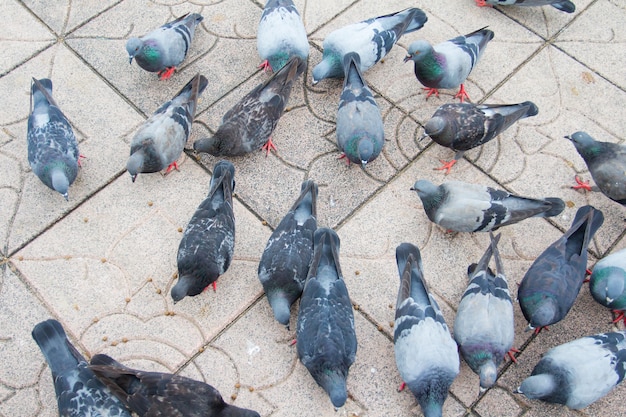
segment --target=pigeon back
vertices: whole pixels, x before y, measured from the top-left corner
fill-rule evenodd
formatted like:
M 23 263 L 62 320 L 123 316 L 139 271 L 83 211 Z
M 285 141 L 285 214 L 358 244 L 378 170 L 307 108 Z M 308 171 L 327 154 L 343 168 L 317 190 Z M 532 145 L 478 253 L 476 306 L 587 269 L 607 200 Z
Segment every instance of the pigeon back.
M 170 292 L 175 303 L 186 296 L 194 296 L 200 293 L 205 288 L 217 280 L 229 267 L 233 256 L 235 239 L 235 222 L 233 209 L 232 196 L 235 183 L 234 178 L 234 166 L 229 161 L 220 161 L 215 165 L 210 184 L 208 196 L 199 206 L 187 225 L 178 248 L 177 261 L 179 277 L 177 282 Z
M 60 417 L 109 416 L 132 417 L 123 404 L 111 394 L 110 390 L 98 380 L 92 371 L 88 369 L 86 361 L 69 341 L 61 324 L 57 320 L 50 319 L 36 325 L 32 332 L 32 336 L 40 348 L 51 370 L 56 393 Z
M 593 298 L 599 303 L 613 310 L 622 311 L 626 310 L 626 248 L 609 255 L 597 262 L 593 269 L 590 279 L 589 286 Z
M 284 325 L 288 326 L 290 317 L 290 307 L 301 295 L 313 254 L 313 235 L 317 228 L 316 211 L 316 206 L 318 187 L 313 181 L 309 180 L 302 183 L 301 192 L 297 200 L 272 234 L 269 239 L 260 261 L 258 271 L 258 275 L 264 289 L 277 321 Z
M 335 408 L 343 406 L 347 399 L 346 379 L 350 368 L 356 357 L 357 345 L 352 307 L 347 288 L 343 279 L 339 262 L 339 237 L 332 229 L 320 228 L 314 233 L 314 254 L 300 302 L 297 324 L 297 345 L 298 357 L 317 383 L 327 392 Z

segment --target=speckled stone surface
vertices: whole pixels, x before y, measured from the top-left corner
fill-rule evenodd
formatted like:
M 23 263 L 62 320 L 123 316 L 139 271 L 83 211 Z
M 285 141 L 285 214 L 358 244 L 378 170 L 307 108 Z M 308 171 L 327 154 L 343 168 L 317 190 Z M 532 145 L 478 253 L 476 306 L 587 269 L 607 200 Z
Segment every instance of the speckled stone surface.
M 233 264 L 212 289 L 174 305 L 169 293 L 176 279 L 176 252 L 185 226 L 206 193 L 216 157 L 192 152 L 191 142 L 215 132 L 225 111 L 268 76 L 257 68 L 256 31 L 264 0 L 82 0 L 74 1 L 4 0 L 0 92 L 4 104 L 0 125 L 0 416 L 58 416 L 51 374 L 30 334 L 34 324 L 51 317 L 60 320 L 73 344 L 88 357 L 104 352 L 135 368 L 179 373 L 214 385 L 228 402 L 256 410 L 264 417 L 311 416 L 419 416 L 422 412 L 410 392 L 397 392 L 401 380 L 394 360 L 393 327 L 398 281 L 394 250 L 400 242 L 412 242 L 421 249 L 426 278 L 450 326 L 467 283 L 466 267 L 480 258 L 490 238 L 485 234 L 451 234 L 430 223 L 412 186 L 417 179 L 456 180 L 490 185 L 530 197 L 561 197 L 568 205 L 561 215 L 548 219 L 530 219 L 503 229 L 499 246 L 512 296 L 533 260 L 568 228 L 578 207 L 589 203 L 602 210 L 606 219 L 590 245 L 589 267 L 606 255 L 626 247 L 626 209 L 601 194 L 572 190 L 575 175 L 591 179 L 584 162 L 564 136 L 582 129 L 602 141 L 626 143 L 625 2 L 621 0 L 576 0 L 576 13 L 566 14 L 548 6 L 478 8 L 473 1 L 296 0 L 312 45 L 307 72 L 295 83 L 287 109 L 272 137 L 279 150 L 267 157 L 261 152 L 231 159 L 235 166 L 236 243 Z M 341 239 L 341 266 L 355 310 L 358 353 L 348 378 L 349 401 L 337 411 L 297 358 L 294 340 L 297 304 L 292 308 L 291 331 L 275 321 L 257 276 L 258 263 L 269 236 L 293 202 L 305 178 L 319 183 L 318 225 L 335 228 Z M 401 62 L 411 41 L 422 38 L 437 43 L 487 25 L 496 35 L 465 84 L 473 101 L 492 103 L 534 101 L 540 114 L 519 122 L 490 143 L 466 153 L 447 176 L 436 170 L 440 159 L 452 159 L 453 152 L 421 137 L 423 125 L 440 105 L 453 101 L 453 90 L 427 100 L 410 64 Z M 384 118 L 386 141 L 381 155 L 364 169 L 345 165 L 336 146 L 335 121 L 342 80 L 324 80 L 313 87 L 310 72 L 321 59 L 324 36 L 344 25 L 407 8 L 420 6 L 429 18 L 423 29 L 404 36 L 383 61 L 364 73 Z M 514 302 L 518 363 L 504 362 L 496 386 L 480 394 L 477 377 L 464 362 L 443 409 L 444 416 L 563 416 L 616 417 L 626 415 L 623 385 L 582 411 L 530 400 L 512 393 L 548 349 L 582 336 L 624 327 L 610 323 L 611 314 L 591 298 L 586 284 L 566 319 L 537 335 L 525 331 L 527 322 Z M 31 77 L 53 79 L 55 98 L 75 130 L 84 160 L 67 202 L 40 182 L 28 165 L 26 135 Z M 125 170 L 130 141 L 140 124 L 198 71 L 210 82 L 201 98 L 188 147 L 179 161 L 180 171 L 142 175 L 133 184 Z M 186 59 L 169 81 L 129 64 L 124 42 L 189 11 L 204 15 Z

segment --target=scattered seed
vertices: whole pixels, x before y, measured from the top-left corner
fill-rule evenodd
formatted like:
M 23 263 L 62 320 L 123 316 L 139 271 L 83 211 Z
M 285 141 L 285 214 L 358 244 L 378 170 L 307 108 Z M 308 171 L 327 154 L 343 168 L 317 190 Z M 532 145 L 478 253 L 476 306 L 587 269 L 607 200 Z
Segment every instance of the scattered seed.
M 394 305 L 390 304 L 389 303 L 388 308 L 392 309 L 394 307 L 392 306 Z
M 149 207 L 152 207 L 153 206 L 153 202 L 152 201 L 148 201 L 148 203 L 147 203 Z
M 129 341 L 128 338 L 125 337 L 121 339 L 122 343 L 127 343 Z
M 92 323 L 97 323 L 99 320 L 97 317 L 92 319 Z
M 67 255 L 65 256 L 64 257 L 65 260 L 69 260 L 73 257 L 71 255 Z
M 73 304 L 73 308 L 78 311 L 79 310 L 79 306 L 77 304 Z
M 178 232 L 183 232 L 183 228 L 182 227 L 178 227 L 177 231 L 178 229 Z
M 383 327 L 379 325 L 377 327 L 378 331 L 382 332 L 383 331 Z
M 391 321 L 390 320 L 389 325 L 392 329 L 393 328 L 395 323 Z
M 108 339 L 108 337 L 107 336 L 103 336 L 102 339 L 102 341 L 106 342 Z
M 157 294 L 161 294 L 162 292 L 162 290 L 161 289 L 157 289 L 156 292 Z
M 117 346 L 118 342 L 117 341 L 113 341 L 112 343 L 111 341 L 111 346 L 115 346 L 113 347 Z
M 240 383 L 235 383 L 235 388 L 238 389 L 242 386 L 241 385 Z
M 231 396 L 231 398 L 233 401 L 236 400 L 237 396 L 237 394 L 233 393 Z
M 200 347 L 198 350 L 199 353 L 203 353 L 205 350 L 205 348 L 204 347 Z
M 132 300 L 131 299 L 130 297 L 126 297 L 125 300 L 126 303 L 128 303 Z
M 107 261 L 107 259 L 105 258 L 101 258 L 101 263 L 106 263 Z
M 575 204 L 573 201 L 569 200 L 567 202 L 566 200 L 566 205 L 568 208 L 572 208 L 576 205 Z
M 355 310 L 359 310 L 360 306 L 359 308 L 359 305 L 355 304 L 354 306 L 353 304 L 353 307 Z
M 176 272 L 171 276 L 175 279 L 179 278 L 178 277 L 178 273 Z
M 23 261 L 24 260 L 23 256 L 18 256 L 18 261 Z
M 356 270 L 355 273 L 355 275 L 358 275 L 356 276 L 360 275 L 360 271 L 358 270 Z
M 253 388 L 252 386 L 248 388 L 250 392 L 253 392 L 254 390 L 254 386 Z
M 84 218 L 83 219 L 84 223 L 86 223 L 90 220 L 86 217 Z
M 262 221 L 262 225 L 267 226 L 268 224 L 268 222 L 264 220 Z
M 148 277 L 147 280 L 147 282 L 152 282 L 153 281 L 152 277 Z

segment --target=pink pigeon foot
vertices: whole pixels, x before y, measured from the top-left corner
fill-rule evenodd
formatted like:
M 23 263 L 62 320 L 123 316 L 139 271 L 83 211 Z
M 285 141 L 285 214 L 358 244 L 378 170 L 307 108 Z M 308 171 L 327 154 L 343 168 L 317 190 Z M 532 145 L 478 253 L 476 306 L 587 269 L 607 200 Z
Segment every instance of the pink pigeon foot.
M 160 80 L 166 80 L 170 78 L 173 74 L 174 73 L 176 68 L 174 67 L 170 67 L 166 69 L 158 72 L 158 74 L 160 78 Z
M 459 91 L 455 96 L 455 98 L 459 98 L 461 103 L 463 103 L 465 97 L 468 101 L 472 101 L 471 100 L 465 89 L 464 84 L 461 84 L 460 87 Z
M 424 87 L 423 90 L 425 90 L 427 93 L 426 98 L 427 100 L 430 96 L 434 95 L 437 97 L 439 97 L 439 92 L 437 88 Z
M 266 58 L 258 67 L 259 69 L 263 69 L 264 72 L 272 72 L 273 70 L 268 60 Z
M 589 181 L 583 181 L 580 177 L 576 176 L 575 175 L 575 180 L 577 184 L 577 185 L 570 187 L 573 189 L 583 189 L 587 191 L 592 191 L 590 184 L 589 186 Z
M 398 392 L 399 392 L 403 391 L 406 386 L 406 383 L 404 382 L 402 382 L 398 388 Z
M 615 318 L 612 321 L 613 324 L 615 324 L 619 322 L 619 321 L 623 321 L 624 325 L 626 325 L 626 318 L 625 311 L 617 310 L 612 310 L 612 314 L 613 313 Z
M 476 5 L 479 7 L 492 7 L 492 5 L 486 3 L 486 0 L 475 0 Z
M 451 169 L 455 164 L 457 161 L 458 160 L 454 159 L 448 162 L 440 159 L 440 162 L 444 165 L 440 166 L 442 167 L 434 168 L 434 170 L 446 170 L 445 175 L 447 175 L 449 174 Z
M 275 145 L 273 143 L 270 137 L 265 145 L 262 146 L 261 150 L 266 150 L 266 157 L 268 156 L 271 150 L 277 151 L 277 149 Z
M 346 154 L 344 153 L 343 153 L 337 158 L 340 159 L 344 159 L 344 157 L 346 161 L 346 165 L 350 166 L 350 161 Z
M 515 353 L 520 353 L 520 351 L 519 350 L 515 348 L 511 348 L 507 353 L 507 354 L 511 360 L 513 362 L 517 364 L 518 361 L 517 360 L 515 356 Z
M 78 166 L 78 167 L 82 167 L 81 159 L 86 159 L 86 156 L 85 156 L 81 154 L 79 154 L 79 157 L 77 162 Z
M 176 161 L 168 165 L 168 166 L 166 170 L 165 175 L 169 174 L 174 168 L 177 171 L 179 171 L 179 168 L 177 163 Z

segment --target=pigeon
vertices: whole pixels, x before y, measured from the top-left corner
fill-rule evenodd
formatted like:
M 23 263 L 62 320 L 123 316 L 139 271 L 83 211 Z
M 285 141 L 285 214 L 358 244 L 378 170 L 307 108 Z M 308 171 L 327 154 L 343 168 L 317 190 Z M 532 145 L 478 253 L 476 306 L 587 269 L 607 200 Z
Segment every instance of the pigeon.
M 196 26 L 203 20 L 203 16 L 197 13 L 184 15 L 171 22 L 165 24 L 140 38 L 134 37 L 130 38 L 126 44 L 130 65 L 134 57 L 139 66 L 149 72 L 157 72 L 161 80 L 170 79 L 176 68 L 185 58 L 193 38 Z
M 539 333 L 542 328 L 560 321 L 565 317 L 575 301 L 585 278 L 587 259 L 587 248 L 597 230 L 602 224 L 604 220 L 603 212 L 591 206 L 584 206 L 578 209 L 571 227 L 564 235 L 548 247 L 534 262 L 524 276 L 518 288 L 518 299 L 523 315 L 529 323 L 529 329 Z
M 617 202 L 622 205 L 626 206 L 626 145 L 597 141 L 586 133 L 580 131 L 565 137 L 571 141 L 580 155 L 584 160 L 595 183 L 598 189 L 609 198 Z M 590 191 L 593 189 L 587 184 L 576 177 L 577 185 L 572 188 L 583 188 Z
M 550 349 L 540 360 L 534 368 L 530 377 L 526 378 L 514 392 L 525 396 L 530 399 L 540 399 L 544 401 L 565 405 L 572 409 L 581 409 L 591 404 L 604 396 L 623 380 L 626 373 L 626 331 L 599 334 L 583 337 Z
M 477 105 L 470 103 L 457 103 L 445 104 L 439 107 L 424 127 L 425 131 L 423 138 L 427 136 L 440 145 L 451 149 L 456 152 L 454 159 L 448 162 L 441 160 L 443 165 L 435 170 L 446 170 L 447 175 L 453 165 L 463 156 L 464 152 L 484 144 L 496 137 L 518 120 L 538 114 L 538 109 L 534 103 L 527 101 L 519 104 L 483 104 Z
M 31 113 L 28 119 L 28 131 L 27 135 L 28 149 L 28 161 L 33 171 L 37 176 L 47 187 L 60 193 L 68 201 L 68 188 L 75 180 L 78 172 L 79 162 L 79 156 L 78 143 L 71 126 L 69 122 L 52 97 L 52 81 L 46 78 L 39 80 L 33 78 L 31 88 Z
M 264 62 L 258 67 L 266 70 L 279 71 L 292 56 L 297 56 L 303 61 L 307 60 L 309 53 L 309 45 L 306 31 L 298 11 L 292 0 L 267 0 L 257 29 L 257 50 Z
M 337 140 L 339 148 L 344 152 L 343 156 L 350 162 L 360 164 L 364 169 L 366 164 L 377 158 L 382 149 L 384 141 L 384 128 L 381 114 L 371 91 L 368 87 L 360 71 L 360 56 L 352 51 L 344 56 L 344 71 L 346 75 L 337 114 Z
M 270 137 L 283 113 L 291 92 L 292 86 L 299 73 L 303 71 L 305 63 L 298 56 L 293 56 L 286 64 L 269 79 L 255 88 L 243 98 L 223 116 L 222 123 L 213 137 L 200 139 L 194 143 L 194 149 L 199 152 L 204 152 L 216 156 L 240 156 L 261 149 L 265 149 L 268 155 L 271 149 L 276 149 Z
M 411 243 L 402 243 L 396 249 L 396 257 L 400 280 L 394 324 L 394 348 L 397 367 L 402 378 L 418 401 L 425 417 L 441 417 L 443 404 L 447 397 L 449 388 L 459 372 L 460 362 L 456 344 L 451 336 L 441 311 L 434 297 L 430 294 L 423 276 L 423 268 L 419 249 Z
M 611 309 L 617 317 L 612 321 L 616 323 L 622 319 L 626 325 L 626 319 L 625 315 L 626 307 L 626 248 L 607 256 L 596 263 L 591 274 L 589 287 L 593 298 L 602 305 Z
M 563 211 L 565 204 L 562 199 L 556 198 L 535 199 L 514 195 L 506 191 L 483 185 L 454 181 L 445 182 L 437 186 L 427 180 L 418 180 L 411 189 L 416 191 L 422 202 L 426 213 L 430 220 L 449 231 L 462 232 L 472 232 L 496 230 L 500 227 L 516 223 L 530 217 L 550 217 L 558 215 Z
M 179 245 L 177 257 L 178 280 L 171 290 L 171 296 L 175 303 L 187 296 L 196 296 L 212 283 L 215 288 L 215 281 L 228 270 L 233 257 L 235 238 L 235 223 L 232 198 L 235 182 L 234 177 L 235 169 L 232 163 L 222 160 L 215 165 L 207 197 L 199 206 L 186 227 Z
M 500 235 L 494 238 L 490 233 L 491 242 L 485 253 L 477 264 L 469 265 L 468 272 L 470 283 L 459 304 L 454 324 L 454 338 L 458 345 L 462 356 L 470 367 L 480 378 L 480 389 L 483 391 L 493 386 L 497 378 L 497 369 L 508 352 L 514 360 L 511 351 L 514 340 L 514 319 L 512 302 L 497 245 Z M 495 260 L 496 268 L 495 275 L 488 265 L 492 254 Z
M 415 63 L 414 71 L 418 81 L 426 87 L 427 98 L 434 94 L 438 97 L 438 89 L 460 87 L 459 92 L 454 96 L 463 102 L 464 98 L 470 99 L 464 87 L 465 81 L 481 57 L 489 41 L 494 38 L 494 33 L 485 27 L 464 36 L 457 37 L 433 46 L 425 40 L 418 40 L 411 43 L 408 49 L 408 53 L 403 62 L 411 60 Z
M 183 151 L 189 137 L 195 113 L 198 96 L 204 91 L 208 82 L 204 76 L 197 74 L 169 101 L 164 104 L 143 124 L 135 135 L 131 142 L 130 156 L 126 167 L 134 183 L 138 173 L 155 173 L 167 168 L 166 174 L 173 169 L 178 169 L 177 161 Z
M 550 5 L 555 8 L 561 11 L 568 13 L 573 13 L 575 10 L 575 5 L 572 1 L 566 0 L 474 0 L 479 7 L 483 7 L 492 5 L 509 6 L 507 5 L 524 6 L 529 6 L 527 7 Z
M 302 294 L 297 322 L 297 349 L 298 357 L 317 383 L 327 392 L 334 407 L 338 408 L 344 405 L 347 399 L 347 390 L 346 381 L 349 369 L 356 357 L 357 345 L 352 307 L 347 288 L 343 279 L 339 262 L 340 239 L 332 229 L 318 228 L 314 235 L 314 252 L 312 261 Z
M 260 417 L 258 412 L 238 407 L 226 403 L 218 391 L 211 385 L 185 377 L 168 373 L 142 371 L 129 368 L 119 363 L 107 355 L 97 354 L 92 359 L 89 367 L 111 390 L 127 407 L 141 417 Z
M 258 275 L 273 311 L 275 319 L 289 329 L 290 307 L 301 296 L 313 254 L 313 236 L 317 226 L 317 217 L 316 203 L 318 191 L 318 186 L 314 181 L 309 180 L 302 183 L 300 195 L 289 211 L 269 238 L 259 264 Z
M 37 324 L 32 331 L 32 336 L 40 348 L 49 366 L 51 371 L 56 393 L 60 417 L 83 417 L 87 416 L 118 417 L 131 417 L 131 413 L 126 408 L 96 376 L 88 367 L 86 360 L 69 341 L 61 324 L 52 318 Z
M 323 56 L 322 61 L 312 69 L 313 84 L 317 84 L 320 80 L 327 78 L 340 78 L 344 76 L 344 55 L 350 52 L 355 52 L 361 57 L 360 68 L 361 72 L 364 72 L 385 57 L 402 35 L 419 30 L 427 21 L 427 16 L 423 11 L 417 8 L 408 8 L 398 12 L 370 19 L 343 27 L 332 32 L 323 41 Z

